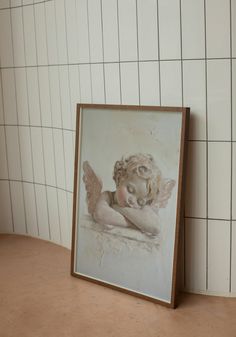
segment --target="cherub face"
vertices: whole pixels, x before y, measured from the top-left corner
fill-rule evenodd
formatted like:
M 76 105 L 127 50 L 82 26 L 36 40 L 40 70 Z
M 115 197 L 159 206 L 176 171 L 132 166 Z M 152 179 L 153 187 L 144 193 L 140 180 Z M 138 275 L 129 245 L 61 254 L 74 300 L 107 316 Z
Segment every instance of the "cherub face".
M 145 206 L 148 200 L 147 198 L 148 192 L 146 180 L 136 175 L 131 176 L 120 181 L 120 183 L 115 193 L 115 200 L 120 207 L 126 207 L 137 208 L 135 209 L 141 208 Z

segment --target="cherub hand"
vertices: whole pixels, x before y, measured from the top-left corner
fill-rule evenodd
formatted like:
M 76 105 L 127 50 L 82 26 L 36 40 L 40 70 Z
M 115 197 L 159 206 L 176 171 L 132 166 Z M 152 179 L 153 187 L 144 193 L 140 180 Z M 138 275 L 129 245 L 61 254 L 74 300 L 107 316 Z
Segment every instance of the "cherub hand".
M 112 207 L 114 210 L 122 214 L 122 209 L 124 209 L 117 204 L 113 204 Z
M 149 205 L 144 206 L 144 207 L 139 209 L 128 207 L 121 207 L 116 204 L 115 204 L 111 206 L 113 207 L 113 209 L 123 215 L 133 226 L 137 228 L 142 232 L 146 234 L 151 236 L 155 236 L 159 234 L 159 219 L 157 215 L 152 209 Z

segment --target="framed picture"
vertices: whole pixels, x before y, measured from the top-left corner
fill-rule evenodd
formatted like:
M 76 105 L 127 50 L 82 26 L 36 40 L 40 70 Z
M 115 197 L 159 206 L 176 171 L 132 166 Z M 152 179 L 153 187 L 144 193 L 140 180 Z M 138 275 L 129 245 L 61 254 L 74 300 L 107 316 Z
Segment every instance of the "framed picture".
M 189 112 L 189 108 L 109 105 L 78 104 L 77 109 L 77 119 L 74 184 L 73 225 L 71 271 L 72 275 L 120 290 L 172 307 L 176 307 L 176 294 L 179 233 L 183 212 L 184 175 Z

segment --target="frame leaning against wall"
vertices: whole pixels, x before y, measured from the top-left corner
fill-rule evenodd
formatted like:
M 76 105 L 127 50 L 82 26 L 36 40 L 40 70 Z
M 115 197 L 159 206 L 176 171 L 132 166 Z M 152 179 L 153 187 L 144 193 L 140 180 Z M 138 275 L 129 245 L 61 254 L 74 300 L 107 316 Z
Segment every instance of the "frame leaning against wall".
M 190 109 L 178 107 L 137 106 L 117 105 L 77 104 L 77 113 L 74 180 L 73 218 L 72 238 L 71 275 L 94 282 L 174 308 L 177 303 L 177 279 L 180 224 L 183 218 L 184 189 L 186 160 L 186 150 Z

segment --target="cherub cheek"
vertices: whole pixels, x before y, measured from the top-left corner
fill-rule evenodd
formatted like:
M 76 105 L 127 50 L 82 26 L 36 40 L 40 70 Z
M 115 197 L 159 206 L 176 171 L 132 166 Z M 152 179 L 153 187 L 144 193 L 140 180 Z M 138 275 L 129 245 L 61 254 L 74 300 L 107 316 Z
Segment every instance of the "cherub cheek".
M 126 188 L 120 188 L 117 192 L 117 197 L 118 201 L 123 208 L 126 204 L 127 198 L 127 193 L 125 189 Z

